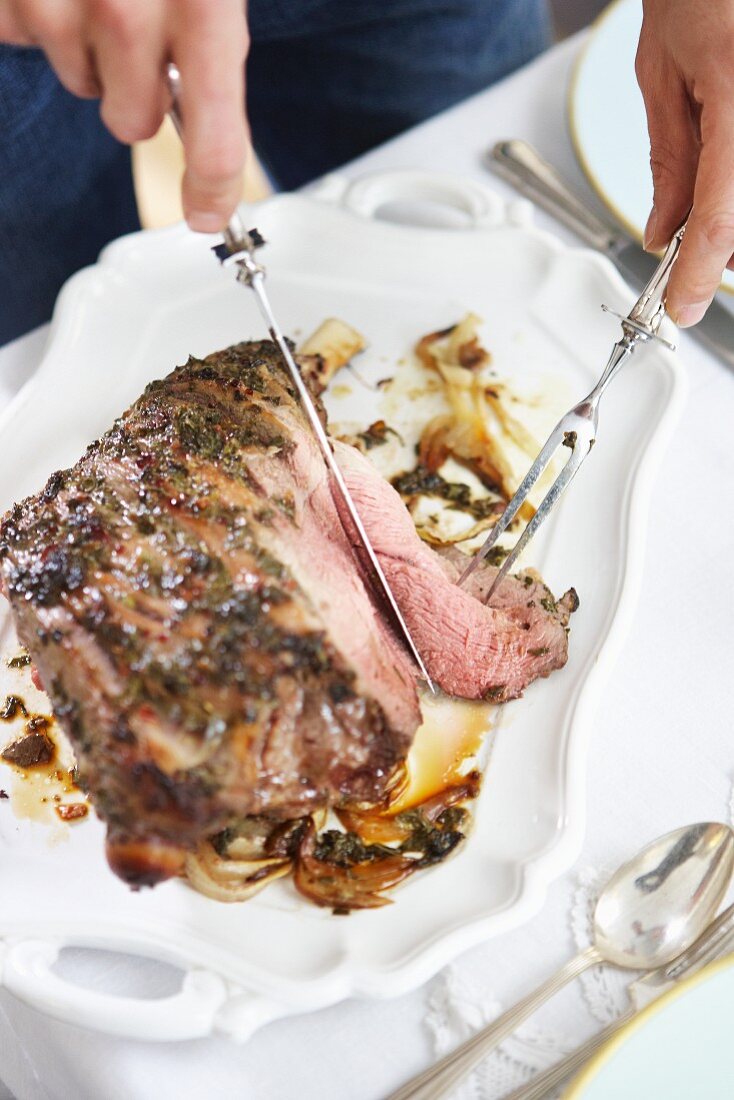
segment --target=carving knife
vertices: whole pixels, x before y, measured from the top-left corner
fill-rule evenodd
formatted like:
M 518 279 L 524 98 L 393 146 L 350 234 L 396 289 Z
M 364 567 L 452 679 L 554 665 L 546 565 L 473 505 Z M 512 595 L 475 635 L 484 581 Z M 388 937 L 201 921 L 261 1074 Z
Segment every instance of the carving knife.
M 516 139 L 497 142 L 486 155 L 485 162 L 488 168 L 579 236 L 586 244 L 603 253 L 611 260 L 625 279 L 637 290 L 646 285 L 659 263 L 659 258 L 645 251 L 622 230 L 606 223 L 577 195 L 555 169 L 527 142 Z M 715 298 L 701 322 L 685 331 L 730 368 L 734 370 L 734 316 Z
M 236 267 L 238 281 L 251 288 L 272 339 L 279 349 L 316 439 L 330 474 L 332 485 L 343 508 L 338 508 L 340 518 L 351 541 L 350 526 L 367 560 L 364 564 L 390 612 L 395 625 L 431 691 L 436 692 L 431 679 L 405 621 L 369 538 L 335 457 L 327 434 L 322 424 L 311 394 L 303 380 L 290 348 L 274 316 L 264 285 L 265 270 L 255 257 L 255 251 L 264 245 L 265 241 L 256 229 L 247 230 L 236 212 L 225 229 L 223 243 L 215 247 L 214 251 L 221 263 Z M 166 71 L 172 101 L 169 114 L 180 137 L 183 123 L 179 107 L 180 74 L 176 66 L 169 63 Z M 344 511 L 349 515 L 349 524 L 344 523 Z

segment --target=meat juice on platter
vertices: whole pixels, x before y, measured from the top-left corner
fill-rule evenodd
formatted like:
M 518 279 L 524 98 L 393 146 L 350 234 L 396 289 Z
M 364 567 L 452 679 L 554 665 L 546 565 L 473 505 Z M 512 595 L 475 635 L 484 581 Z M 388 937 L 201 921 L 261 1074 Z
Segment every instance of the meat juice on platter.
M 467 802 L 478 793 L 477 748 L 488 722 L 487 705 L 507 701 L 566 662 L 569 615 L 578 604 L 573 589 L 558 601 L 532 570 L 507 579 L 490 609 L 482 601 L 497 571 L 493 564 L 476 571 L 466 589 L 455 585 L 472 539 L 490 523 L 513 488 L 495 434 L 477 419 L 477 401 L 499 412 L 498 387 L 481 381 L 488 358 L 476 338 L 476 318 L 420 341 L 418 355 L 446 388 L 449 410 L 420 440 L 418 477 L 390 484 L 364 454 L 390 438 L 387 424 L 365 425 L 355 443 L 334 439 L 335 453 L 380 561 L 431 676 L 446 695 L 475 703 L 440 700 L 422 711 L 414 665 L 376 606 L 339 519 L 322 458 L 275 347 L 267 341 L 245 342 L 187 363 L 154 383 L 69 470 L 55 472 L 41 491 L 11 508 L 0 525 L 0 573 L 17 631 L 77 760 L 75 776 L 107 827 L 107 856 L 113 870 L 135 888 L 183 874 L 194 887 L 220 900 L 242 900 L 286 872 L 305 896 L 338 912 L 386 904 L 385 890 L 453 851 L 468 830 Z M 317 400 L 329 378 L 358 348 L 355 331 L 334 322 L 302 348 L 301 368 Z M 417 532 L 414 508 L 418 497 L 470 517 L 463 534 L 442 540 L 435 514 Z M 474 471 L 483 486 L 481 497 L 441 476 L 454 460 Z M 532 449 L 513 418 L 511 435 Z M 437 753 L 437 723 L 446 735 Z M 462 410 L 469 394 L 472 422 Z
M 53 716 L 36 712 L 34 704 L 40 697 L 29 677 L 30 656 L 26 653 L 15 653 L 4 661 L 13 683 L 13 693 L 6 695 L 0 706 L 0 730 L 8 729 L 9 739 L 0 752 L 0 758 L 11 770 L 5 785 L 0 782 L 0 801 L 8 800 L 13 813 L 19 818 L 27 818 L 47 825 L 82 820 L 88 814 L 88 804 L 77 786 L 72 753 L 65 738 L 59 733 Z

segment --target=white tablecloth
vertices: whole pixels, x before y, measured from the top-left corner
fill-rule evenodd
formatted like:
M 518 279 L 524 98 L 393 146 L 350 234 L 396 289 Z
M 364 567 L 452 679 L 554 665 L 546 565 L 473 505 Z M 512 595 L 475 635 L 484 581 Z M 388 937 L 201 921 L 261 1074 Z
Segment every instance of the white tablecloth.
M 167 1046 L 117 1041 L 43 1018 L 5 994 L 0 995 L 0 1077 L 20 1100 L 43 1097 L 83 1100 L 152 1100 L 166 1094 L 183 1098 L 226 1096 L 264 1100 L 377 1100 L 475 1026 L 533 986 L 587 938 L 589 901 L 597 879 L 652 837 L 687 821 L 729 818 L 734 767 L 731 616 L 734 593 L 734 513 L 730 502 L 734 475 L 734 377 L 683 334 L 680 351 L 690 375 L 690 396 L 678 432 L 661 467 L 651 505 L 644 585 L 635 624 L 604 696 L 588 755 L 588 832 L 581 861 L 552 886 L 543 912 L 524 927 L 467 953 L 425 987 L 392 1002 L 349 1002 L 321 1012 L 272 1024 L 242 1048 L 217 1038 Z M 448 169 L 486 180 L 479 156 L 497 138 L 525 137 L 588 193 L 572 154 L 565 118 L 565 99 L 570 67 L 581 40 L 574 38 L 511 79 L 368 155 L 348 171 L 403 166 Z M 459 1095 L 491 1099 L 615 1014 L 624 1002 L 620 980 L 596 971 L 560 996 L 488 1062 Z M 134 969 L 110 955 L 103 966 L 73 957 L 65 965 L 84 982 L 122 990 L 170 992 L 174 979 L 167 967 Z M 45 334 L 41 331 L 0 352 L 0 401 L 6 400 L 38 361 Z M 541 223 L 561 233 L 556 224 L 538 214 Z

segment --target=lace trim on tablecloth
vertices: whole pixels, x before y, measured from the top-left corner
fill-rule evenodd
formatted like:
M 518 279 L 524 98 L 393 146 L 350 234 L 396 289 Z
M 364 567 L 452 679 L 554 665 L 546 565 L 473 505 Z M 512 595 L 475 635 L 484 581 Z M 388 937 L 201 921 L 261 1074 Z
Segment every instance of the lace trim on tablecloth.
M 592 1016 L 602 1025 L 607 1025 L 617 1018 L 628 1005 L 626 990 L 630 980 L 629 973 L 604 966 L 597 966 L 581 975 L 578 980 L 582 995 Z M 590 868 L 583 869 L 577 877 L 570 913 L 570 925 L 575 946 L 580 952 L 592 943 L 593 914 L 600 890 L 615 869 L 611 867 L 602 871 Z
M 576 1044 L 568 1034 L 539 1028 L 530 1020 L 479 1066 L 451 1100 L 494 1100 L 519 1087 L 538 1071 L 557 1061 Z M 453 964 L 439 975 L 428 990 L 425 1020 L 436 1058 L 446 1053 L 499 1015 L 504 1006 L 476 981 L 464 978 Z M 626 987 L 630 976 L 609 968 L 595 967 L 579 978 L 581 994 L 593 1018 L 602 1025 L 609 1023 L 623 1011 L 627 1003 Z M 585 868 L 577 874 L 569 915 L 570 929 L 576 949 L 581 950 L 591 943 L 592 917 L 599 890 L 613 869 Z
M 451 1100 L 496 1100 L 525 1083 L 534 1073 L 556 1061 L 582 1040 L 561 1032 L 541 1030 L 530 1021 L 479 1066 L 453 1096 Z M 446 1053 L 499 1015 L 506 1006 L 476 981 L 462 977 L 454 964 L 446 968 L 428 987 L 425 1020 L 436 1058 Z M 630 981 L 630 973 L 607 967 L 595 967 L 580 976 L 578 983 L 583 999 L 593 1019 L 603 1027 L 616 1019 L 628 1005 L 627 988 Z M 577 875 L 569 912 L 569 926 L 576 949 L 582 950 L 591 943 L 594 907 L 601 887 L 615 869 L 614 865 L 601 868 L 584 867 Z M 724 815 L 734 825 L 734 777 Z
M 529 1024 L 521 1028 L 490 1057 L 484 1061 L 452 1096 L 452 1100 L 486 1100 L 503 1095 L 527 1081 L 537 1071 L 544 1068 L 565 1054 L 569 1048 L 560 1043 L 558 1037 Z M 502 1010 L 501 1004 L 483 991 L 478 984 L 461 977 L 454 966 L 448 966 L 429 987 L 424 1020 L 430 1035 L 436 1057 L 443 1055 L 497 1017 Z

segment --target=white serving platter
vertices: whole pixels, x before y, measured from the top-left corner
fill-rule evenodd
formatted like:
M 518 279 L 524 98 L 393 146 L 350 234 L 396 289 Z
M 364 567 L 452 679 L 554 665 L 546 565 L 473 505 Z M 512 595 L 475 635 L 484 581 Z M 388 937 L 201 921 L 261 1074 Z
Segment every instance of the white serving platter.
M 456 857 L 402 886 L 386 908 L 338 918 L 307 903 L 283 880 L 241 906 L 215 903 L 174 880 L 152 891 L 132 893 L 106 868 L 102 825 L 95 820 L 54 829 L 13 814 L 13 802 L 0 801 L 0 971 L 4 985 L 23 1000 L 55 1016 L 114 1034 L 163 1041 L 220 1032 L 242 1040 L 270 1019 L 334 1003 L 352 995 L 386 998 L 416 987 L 463 950 L 525 922 L 542 907 L 548 885 L 577 858 L 584 830 L 585 755 L 604 678 L 633 620 L 653 473 L 682 398 L 682 371 L 674 356 L 657 345 L 640 352 L 604 398 L 599 445 L 530 555 L 557 593 L 574 584 L 582 600 L 573 622 L 568 666 L 497 712 L 491 757 L 472 833 Z M 600 304 L 627 311 L 634 297 L 605 259 L 564 245 L 532 227 L 527 203 L 506 204 L 484 186 L 450 177 L 396 171 L 348 183 L 330 178 L 317 193 L 273 197 L 246 214 L 270 242 L 263 254 L 274 305 L 286 331 L 306 336 L 327 315 L 341 316 L 369 336 L 370 348 L 359 360 L 359 374 L 372 383 L 394 373 L 419 335 L 455 322 L 469 309 L 481 314 L 497 372 L 530 392 L 541 387 L 558 409 L 591 388 L 620 330 Z M 254 301 L 209 254 L 210 241 L 179 227 L 125 237 L 107 248 L 97 264 L 75 275 L 60 294 L 47 352 L 36 374 L 0 418 L 0 510 L 41 486 L 51 470 L 71 464 L 152 379 L 166 374 L 178 362 L 262 333 Z M 60 949 L 66 945 L 117 950 L 172 962 L 187 972 L 180 993 L 162 1000 L 141 1000 L 91 992 L 62 979 L 52 967 Z M 381 413 L 382 395 L 353 381 L 329 399 L 332 418 L 367 425 Z M 393 215 L 415 200 L 448 206 L 464 228 L 399 225 L 380 220 L 386 202 Z M 15 645 L 6 609 L 0 609 L 0 654 L 12 653 Z M 0 662 L 0 696 L 18 689 L 20 673 Z M 8 769 L 0 765 L 0 787 L 13 787 Z M 410 419 L 409 399 L 391 414 Z

